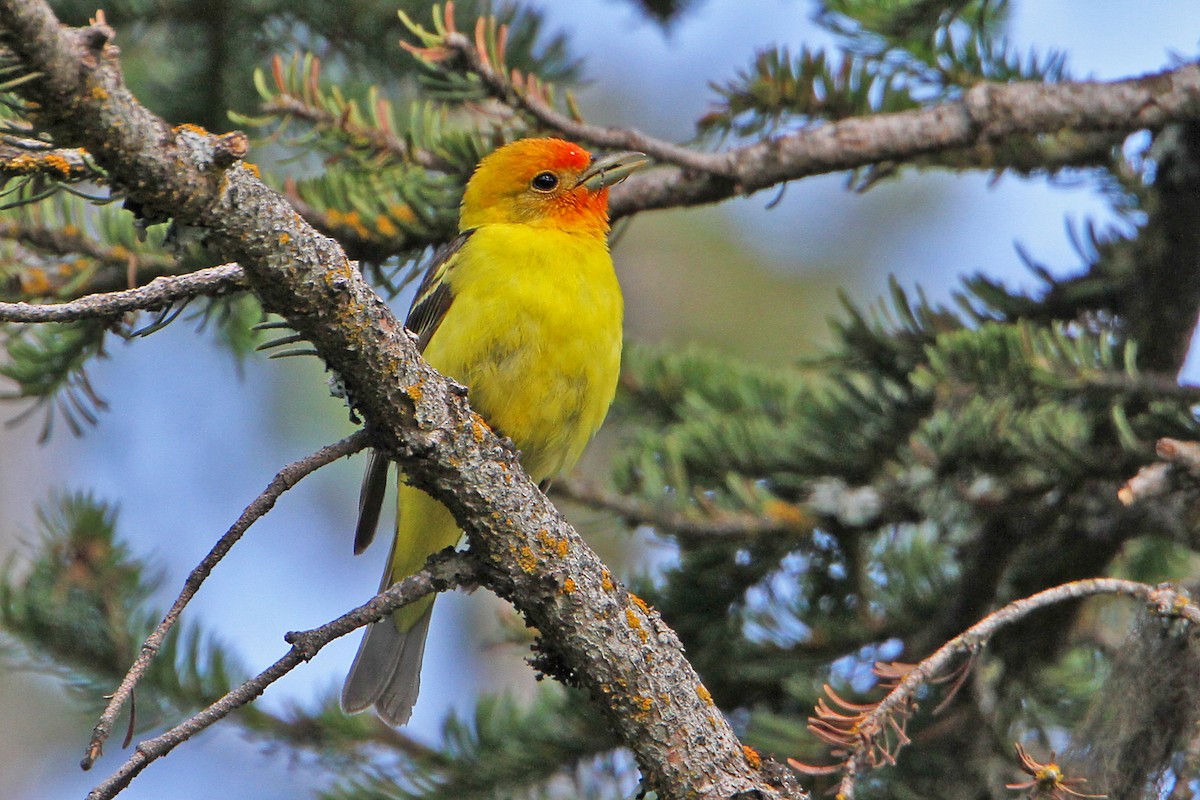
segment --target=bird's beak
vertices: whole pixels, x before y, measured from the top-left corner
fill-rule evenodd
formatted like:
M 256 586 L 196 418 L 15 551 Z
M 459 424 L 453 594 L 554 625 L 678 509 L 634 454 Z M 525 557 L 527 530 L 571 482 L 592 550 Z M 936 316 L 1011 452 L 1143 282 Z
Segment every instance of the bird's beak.
M 634 171 L 650 162 L 645 153 L 635 152 L 623 152 L 604 157 L 593 161 L 588 168 L 579 178 L 576 187 L 585 187 L 590 191 L 597 191 L 616 184 L 623 180 Z

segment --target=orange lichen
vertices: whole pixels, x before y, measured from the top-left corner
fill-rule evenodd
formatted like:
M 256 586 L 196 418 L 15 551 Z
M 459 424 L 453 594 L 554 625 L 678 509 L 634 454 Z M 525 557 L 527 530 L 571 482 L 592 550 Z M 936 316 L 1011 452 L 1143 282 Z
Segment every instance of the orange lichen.
M 636 595 L 632 593 L 629 593 L 630 600 L 640 609 L 642 613 L 648 617 L 650 614 L 650 607 L 646 602 Z
M 712 706 L 714 702 L 710 692 L 702 683 L 696 689 L 697 696 L 706 704 Z
M 286 232 L 281 232 L 278 237 L 279 244 L 284 245 L 288 244 L 290 241 L 290 234 Z
M 522 546 L 519 551 L 517 557 L 517 561 L 522 570 L 528 574 L 532 574 L 537 571 L 538 565 L 538 560 L 532 550 L 529 546 Z
M 611 573 L 607 570 L 602 571 L 602 588 L 606 591 L 612 591 L 614 588 L 614 584 L 611 578 Z
M 471 418 L 472 424 L 472 430 L 473 436 L 477 443 L 483 443 L 486 433 L 491 431 L 490 427 L 484 419 L 480 415 L 473 413 Z
M 626 609 L 625 615 L 626 615 L 627 624 L 638 633 L 643 642 L 647 641 L 648 635 L 636 613 L 631 609 Z
M 184 123 L 174 127 L 172 130 L 177 133 L 184 132 L 190 133 L 201 136 L 210 136 L 209 132 L 201 126 L 191 123 Z
M 538 540 L 546 552 L 555 554 L 560 557 L 565 557 L 569 551 L 569 547 L 566 539 L 555 537 L 549 533 L 546 529 L 540 529 L 537 533 Z
M 570 594 L 575 592 L 577 589 L 577 584 L 573 578 L 568 577 L 564 580 L 562 588 L 564 593 Z
M 643 712 L 648 712 L 653 706 L 653 699 L 645 696 L 635 696 L 633 699 L 634 704 Z
M 70 161 L 61 155 L 54 153 L 50 153 L 44 156 L 44 163 L 50 168 L 65 177 L 70 175 L 72 168 Z
M 260 169 L 257 165 L 249 162 L 242 162 L 243 166 L 249 171 L 257 178 L 261 178 L 261 174 Z
M 423 396 L 423 392 L 421 387 L 423 383 L 423 379 L 409 386 L 404 389 L 405 393 L 414 403 L 419 401 Z
M 762 760 L 761 756 L 754 748 L 744 745 L 742 747 L 747 762 L 750 767 L 757 770 L 761 768 L 762 764 Z
M 109 98 L 109 93 L 102 86 L 96 85 L 91 90 L 91 95 L 95 100 L 102 101 Z
M 5 167 L 8 172 L 19 174 L 36 171 L 38 163 L 36 159 L 29 155 L 25 154 L 21 154 L 7 160 Z

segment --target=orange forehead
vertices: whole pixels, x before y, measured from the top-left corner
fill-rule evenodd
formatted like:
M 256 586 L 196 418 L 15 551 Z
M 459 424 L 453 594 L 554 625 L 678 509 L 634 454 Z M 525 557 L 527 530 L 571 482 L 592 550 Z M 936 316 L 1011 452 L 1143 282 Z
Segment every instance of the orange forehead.
M 466 187 L 461 208 L 460 225 L 463 229 L 489 223 L 517 222 L 531 224 L 549 224 L 568 229 L 607 230 L 607 189 L 591 190 L 576 184 L 592 163 L 591 153 L 574 143 L 552 138 L 534 138 L 515 141 L 500 148 L 482 159 Z M 531 181 L 542 172 L 553 172 L 560 182 L 555 190 L 537 192 L 531 186 Z
M 514 176 L 531 176 L 541 170 L 581 172 L 590 164 L 591 156 L 589 152 L 578 145 L 560 139 L 548 138 L 534 138 L 516 141 L 498 149 L 481 162 L 481 169 L 494 168 Z

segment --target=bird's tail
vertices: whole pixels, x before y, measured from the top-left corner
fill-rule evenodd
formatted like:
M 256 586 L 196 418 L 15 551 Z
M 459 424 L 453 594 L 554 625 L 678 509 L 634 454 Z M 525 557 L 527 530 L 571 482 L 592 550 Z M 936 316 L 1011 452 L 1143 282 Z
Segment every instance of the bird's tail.
M 341 696 L 341 707 L 348 713 L 362 712 L 373 706 L 380 717 L 393 726 L 403 725 L 408 721 L 419 692 L 421 668 L 432 610 L 432 597 L 424 612 L 415 623 L 405 631 L 399 630 L 394 619 L 387 617 L 369 626 L 363 638 L 343 688 Z

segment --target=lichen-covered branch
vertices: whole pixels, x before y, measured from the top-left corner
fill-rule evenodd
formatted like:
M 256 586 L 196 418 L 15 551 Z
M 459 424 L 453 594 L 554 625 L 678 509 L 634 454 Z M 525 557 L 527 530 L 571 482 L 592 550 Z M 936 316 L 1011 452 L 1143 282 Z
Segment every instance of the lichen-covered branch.
M 840 715 L 821 702 L 815 724 L 819 730 L 823 721 L 833 725 L 827 729 L 849 748 L 846 760 L 832 768 L 813 768 L 793 761 L 793 765 L 803 771 L 818 773 L 834 770 L 842 773 L 837 796 L 852 800 L 858 778 L 867 768 L 880 761 L 894 762 L 895 753 L 907 740 L 903 735 L 904 723 L 913 712 L 918 690 L 948 672 L 951 664 L 961 656 L 975 654 L 998 632 L 1037 610 L 1061 603 L 1099 595 L 1123 595 L 1144 601 L 1158 615 L 1183 618 L 1193 625 L 1200 624 L 1200 611 L 1187 594 L 1168 586 L 1156 586 L 1122 579 L 1096 578 L 1063 584 L 1013 602 L 990 614 L 916 665 L 907 665 L 896 672 L 894 686 L 882 700 L 869 706 L 854 705 L 850 710 L 860 712 L 852 717 Z M 832 700 L 841 707 L 850 706 L 826 688 Z M 890 737 L 901 737 L 888 743 L 883 741 Z
M 633 751 L 647 780 L 666 798 L 778 797 L 779 792 L 747 758 L 732 730 L 684 657 L 679 641 L 658 614 L 625 590 L 525 474 L 514 453 L 466 404 L 465 392 L 421 361 L 414 341 L 333 240 L 319 235 L 247 167 L 227 161 L 230 150 L 217 139 L 193 128 L 174 129 L 139 105 L 124 85 L 107 25 L 65 30 L 42 0 L 0 0 L 0 32 L 28 71 L 41 74 L 19 87 L 25 98 L 40 103 L 40 121 L 62 146 L 84 146 L 150 221 L 166 218 L 207 231 L 207 243 L 221 258 L 238 262 L 266 308 L 281 314 L 338 374 L 380 450 L 402 463 L 410 480 L 445 503 L 470 537 L 472 552 L 484 567 L 480 581 L 511 601 L 540 632 L 544 666 L 585 686 L 623 742 Z
M 0 137 L 0 182 L 9 178 L 36 175 L 54 180 L 71 182 L 97 179 L 101 176 L 82 149 L 65 149 L 53 148 L 40 141 L 19 139 L 10 136 Z
M 614 218 L 646 210 L 710 203 L 739 194 L 747 194 L 791 180 L 866 166 L 885 161 L 903 161 L 928 154 L 964 149 L 1013 136 L 1062 132 L 1133 132 L 1200 117 L 1200 64 L 1192 63 L 1141 77 L 1108 82 L 980 84 L 966 90 L 959 100 L 916 110 L 845 119 L 705 156 L 702 170 L 671 167 L 633 176 L 612 193 Z
M 135 310 L 157 310 L 179 301 L 201 296 L 218 296 L 245 288 L 243 271 L 237 264 L 226 264 L 178 276 L 160 277 L 141 287 L 120 291 L 89 295 L 73 301 L 49 304 L 11 303 L 0 302 L 0 322 L 23 322 L 27 323 L 58 322 L 116 316 Z

